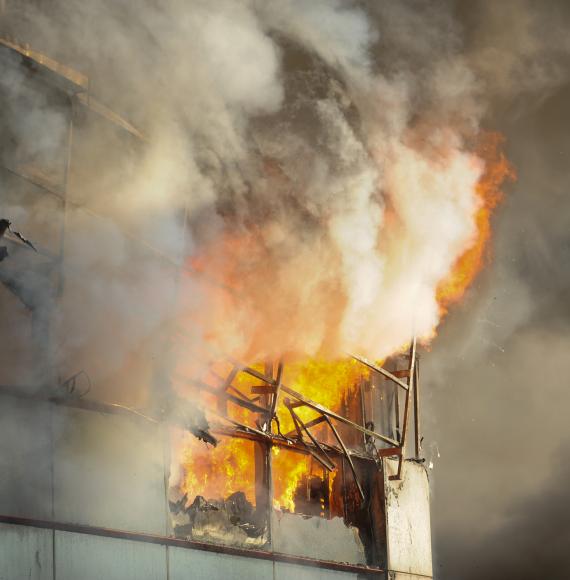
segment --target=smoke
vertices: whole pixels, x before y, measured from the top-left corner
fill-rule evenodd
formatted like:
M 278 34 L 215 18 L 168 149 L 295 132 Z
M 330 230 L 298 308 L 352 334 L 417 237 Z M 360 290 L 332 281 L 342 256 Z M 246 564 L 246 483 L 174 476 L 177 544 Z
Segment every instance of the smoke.
M 41 49 L 88 74 L 93 94 L 134 121 L 149 141 L 119 166 L 101 156 L 107 136 L 89 135 L 90 148 L 100 158 L 96 175 L 88 170 L 75 180 L 73 199 L 112 217 L 119 237 L 121 228 L 176 257 L 206 264 L 209 277 L 234 291 L 232 297 L 214 297 L 208 286 L 195 285 L 192 297 L 183 297 L 189 327 L 200 317 L 203 326 L 192 342 L 218 336 L 217 350 L 252 359 L 289 353 L 331 356 L 353 351 L 380 358 L 405 345 L 412 332 L 429 340 L 442 315 L 436 290 L 477 236 L 475 217 L 482 204 L 475 187 L 487 164 L 474 150 L 485 105 L 475 68 L 463 56 L 459 28 L 448 10 L 423 2 L 361 5 L 350 2 L 257 2 L 253 1 L 193 2 L 73 2 L 51 5 L 49 11 L 24 14 L 20 25 Z M 130 250 L 110 251 L 105 243 L 94 242 L 84 258 L 75 243 L 76 279 L 84 279 L 84 269 L 97 274 L 89 292 L 102 298 L 125 335 L 113 349 L 117 361 L 173 314 L 133 298 L 131 288 L 155 286 L 161 303 L 177 301 L 176 290 L 162 281 L 156 268 L 138 270 Z M 72 305 L 68 319 L 82 322 L 70 332 L 63 323 L 68 346 L 61 351 L 74 353 L 72 341 L 109 343 L 100 322 Z M 112 260 L 107 274 L 100 255 L 98 249 Z M 189 216 L 184 227 L 177 218 L 185 208 Z
M 567 555 L 567 548 L 569 540 L 568 529 L 570 522 L 568 484 L 570 477 L 567 463 L 557 461 L 551 468 L 552 475 L 541 489 L 521 499 L 513 500 L 510 504 L 507 518 L 488 535 L 482 538 L 476 537 L 477 554 L 470 550 L 469 556 L 463 560 L 463 569 L 471 569 L 462 577 L 471 578 L 479 578 L 484 577 L 490 580 L 514 576 L 522 579 L 542 577 L 546 575 L 550 578 L 567 578 L 570 571 Z M 559 449 L 557 453 L 561 456 L 568 455 L 568 446 Z M 464 543 L 473 545 L 473 538 L 461 538 Z M 487 556 L 483 559 L 479 558 L 481 553 Z M 505 546 L 504 538 L 510 538 Z
M 567 407 L 568 340 L 568 246 L 569 217 L 566 201 L 570 184 L 567 166 L 568 49 L 564 34 L 570 15 L 565 3 L 506 2 L 498 4 L 475 2 L 459 6 L 458 12 L 465 31 L 465 56 L 475 69 L 490 100 L 490 122 L 502 130 L 509 144 L 507 154 L 517 169 L 517 183 L 512 187 L 495 222 L 493 260 L 463 304 L 451 314 L 422 367 L 423 392 L 427 397 L 427 438 L 433 442 L 429 454 L 434 462 L 432 520 L 438 579 L 505 578 L 567 578 L 567 535 L 568 475 L 564 460 L 568 450 Z

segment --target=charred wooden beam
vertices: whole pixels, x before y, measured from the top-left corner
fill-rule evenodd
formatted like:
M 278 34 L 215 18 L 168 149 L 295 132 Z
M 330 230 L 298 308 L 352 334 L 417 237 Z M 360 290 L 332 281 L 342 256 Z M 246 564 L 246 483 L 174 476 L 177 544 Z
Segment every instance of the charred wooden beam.
M 411 342 L 410 348 L 409 379 L 409 383 L 405 401 L 403 421 L 401 438 L 400 439 L 400 445 L 402 452 L 399 457 L 397 473 L 396 475 L 390 477 L 391 480 L 400 480 L 405 452 L 406 439 L 407 435 L 411 402 L 411 398 L 414 390 L 416 355 L 416 338 L 414 337 Z
M 394 406 L 395 420 L 396 436 L 399 441 L 401 436 L 400 427 L 400 393 L 397 389 L 394 393 Z
M 320 404 L 313 401 L 305 397 L 301 394 L 282 384 L 281 388 L 283 391 L 297 399 L 301 402 L 326 416 L 348 425 L 361 432 L 372 437 L 379 439 L 391 445 L 395 446 L 399 445 L 398 441 L 365 428 L 350 420 L 334 412 Z
M 414 424 L 415 446 L 415 450 L 416 458 L 420 460 L 421 452 L 421 439 L 420 416 L 420 403 L 419 390 L 420 386 L 419 379 L 419 361 L 417 361 L 415 369 L 414 394 Z
M 346 447 L 340 435 L 335 427 L 329 417 L 325 416 L 325 420 L 326 420 L 334 435 L 342 449 L 345 456 L 349 464 L 358 490 L 362 500 L 365 501 L 365 496 L 360 483 L 357 472 L 351 457 L 349 451 Z
M 275 418 L 276 420 L 276 410 L 281 389 L 281 384 L 283 372 L 284 365 L 282 360 L 280 360 L 277 367 L 276 379 L 275 392 L 271 403 L 270 414 L 270 422 Z
M 291 415 L 296 431 L 298 435 L 298 443 L 302 445 L 310 455 L 322 465 L 328 471 L 334 470 L 334 466 L 328 457 L 328 455 L 323 451 L 324 454 L 327 458 L 331 465 L 330 465 L 324 460 L 304 441 L 302 433 L 302 422 L 298 416 L 295 413 L 289 404 L 288 406 L 287 401 L 285 403 Z M 314 439 L 311 434 L 310 437 L 314 444 L 322 451 L 322 448 Z
M 300 441 L 304 443 L 302 436 L 302 430 L 306 433 L 309 438 L 325 459 L 323 459 L 313 454 L 318 461 L 329 471 L 333 471 L 336 467 L 327 453 L 300 418 L 289 404 L 287 398 L 284 403 L 288 409 L 292 417 L 299 434 Z
M 231 385 L 239 372 L 239 367 L 233 365 L 232 369 L 228 375 L 224 380 L 224 382 L 222 386 L 222 389 L 226 390 L 233 386 Z
M 271 439 L 268 435 L 262 431 L 256 428 L 246 425 L 231 418 L 225 415 L 211 411 L 209 412 L 223 420 L 228 422 L 236 427 L 240 428 L 246 432 L 254 434 L 266 440 Z
M 194 379 L 186 379 L 179 377 L 178 378 L 182 380 L 187 384 L 199 390 L 204 390 L 218 397 L 224 398 L 255 413 L 265 414 L 267 413 L 267 409 L 254 403 L 214 387 L 202 381 Z
M 274 395 L 276 392 L 276 387 L 271 385 L 267 385 L 266 384 L 262 385 L 255 385 L 251 387 L 251 394 L 266 395 Z
M 292 408 L 297 408 L 307 406 L 305 402 L 304 401 L 300 401 L 296 400 L 298 401 L 293 401 L 289 403 L 289 406 Z
M 258 399 L 252 399 L 248 397 L 248 396 L 238 389 L 232 385 L 230 385 L 227 389 L 227 391 L 232 391 L 235 395 L 239 397 L 245 401 L 252 402 L 256 402 L 254 401 Z
M 394 374 L 380 366 L 370 361 L 363 357 L 358 356 L 353 354 L 352 357 L 359 362 L 366 366 L 370 369 L 380 374 L 389 379 L 405 390 L 407 391 L 409 387 L 399 378 Z
M 389 448 L 381 449 L 377 450 L 377 454 L 378 458 L 393 457 L 400 457 L 402 453 L 402 449 L 399 447 L 395 447 L 397 448 Z
M 245 366 L 241 370 L 246 373 L 256 378 L 269 385 L 275 386 L 277 382 L 273 378 L 266 375 L 250 367 Z
M 319 424 L 325 421 L 325 417 L 322 415 L 304 424 L 308 428 L 310 428 Z M 290 431 L 284 435 L 285 438 L 289 438 L 295 434 L 295 431 Z
M 346 424 L 360 431 L 365 434 L 383 441 L 391 445 L 397 446 L 399 442 L 391 438 L 369 430 L 346 418 L 336 413 L 320 404 L 305 397 L 301 394 L 283 384 L 280 384 L 280 389 L 298 400 L 299 404 L 295 406 L 305 405 L 328 416 Z M 242 371 L 270 385 L 276 386 L 276 380 L 263 374 L 250 367 L 243 367 Z M 383 369 L 381 369 L 392 377 L 395 381 L 406 389 L 408 388 L 407 385 Z

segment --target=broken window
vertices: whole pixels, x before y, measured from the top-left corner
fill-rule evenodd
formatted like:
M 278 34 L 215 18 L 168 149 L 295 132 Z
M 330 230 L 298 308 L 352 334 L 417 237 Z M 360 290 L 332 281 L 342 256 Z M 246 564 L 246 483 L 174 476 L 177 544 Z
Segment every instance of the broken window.
M 173 467 L 171 474 L 170 503 L 175 535 L 233 545 L 250 545 L 302 555 L 335 559 L 339 557 L 311 544 L 311 552 L 307 552 L 308 536 L 323 534 L 322 541 L 334 530 L 352 550 L 351 560 L 379 566 L 385 559 L 382 457 L 402 457 L 403 434 L 412 417 L 410 360 L 415 360 L 415 351 L 411 356 L 401 356 L 380 366 L 362 359 L 294 362 L 289 365 L 271 362 L 247 366 L 230 359 L 203 365 L 196 356 L 189 356 L 177 369 L 174 382 L 180 395 L 191 399 L 202 407 L 213 435 L 220 438 L 217 446 L 208 446 L 187 433 L 172 443 Z M 324 519 L 331 523 L 316 524 Z M 290 535 L 299 535 L 295 542 Z
M 260 459 L 261 451 L 257 443 L 243 439 L 223 437 L 214 448 L 209 448 L 202 442 L 187 433 L 172 431 L 174 453 L 170 477 L 169 505 L 172 516 L 173 531 L 176 536 L 197 540 L 218 542 L 247 547 L 257 547 L 267 543 L 267 489 L 257 482 L 263 479 L 263 463 Z

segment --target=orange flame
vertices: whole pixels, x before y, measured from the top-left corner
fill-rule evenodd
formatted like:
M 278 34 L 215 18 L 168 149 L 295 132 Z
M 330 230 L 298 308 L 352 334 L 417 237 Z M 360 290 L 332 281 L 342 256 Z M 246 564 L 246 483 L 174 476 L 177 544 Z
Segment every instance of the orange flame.
M 237 491 L 243 491 L 250 502 L 255 504 L 255 470 L 254 443 L 236 438 L 223 438 L 216 448 L 210 448 L 189 435 L 185 435 L 180 460 L 182 471 L 181 492 L 187 493 L 190 503 L 198 494 L 210 499 L 223 499 Z M 361 379 L 368 376 L 368 371 L 354 359 L 334 361 L 314 360 L 291 363 L 285 366 L 283 382 L 308 398 L 316 399 L 322 404 L 336 411 L 343 399 Z M 308 456 L 295 452 L 281 451 L 275 446 L 272 453 L 273 505 L 277 508 L 284 508 L 291 511 L 295 510 L 295 493 L 303 476 L 314 475 L 323 478 L 322 467 Z M 238 405 L 228 404 L 227 409 L 228 416 L 245 424 L 254 425 L 252 414 Z M 251 396 L 250 388 L 260 382 L 244 373 L 239 373 L 233 383 L 244 394 Z M 284 405 L 280 404 L 278 408 L 278 416 L 282 433 L 294 431 L 294 425 L 291 415 Z M 305 423 L 318 415 L 306 407 L 300 407 L 294 410 Z M 327 439 L 321 426 L 321 434 L 317 427 L 312 432 L 322 440 Z M 207 402 L 209 395 L 202 395 L 203 404 Z M 331 485 L 335 474 L 331 474 L 329 485 Z M 256 365 L 256 369 L 262 371 L 262 365 Z
M 255 505 L 255 473 L 254 442 L 236 438 L 224 438 L 215 448 L 209 447 L 187 433 L 184 437 L 182 456 L 183 476 L 180 486 L 181 491 L 187 494 L 190 503 L 197 495 L 201 495 L 208 499 L 225 499 L 233 493 L 241 490 L 250 502 Z
M 218 276 L 208 293 L 208 308 L 192 306 L 192 319 L 208 333 L 201 336 L 201 340 L 212 345 L 213 352 L 227 353 L 241 359 L 267 356 L 271 358 L 296 352 L 294 341 L 300 328 L 305 328 L 318 307 L 321 316 L 326 311 L 325 323 L 338 329 L 338 312 L 343 309 L 344 298 L 339 287 L 329 280 L 301 306 L 289 284 L 302 284 L 304 271 L 295 271 L 296 262 L 290 266 L 294 275 L 275 280 L 271 267 L 271 257 L 266 245 L 269 233 L 254 227 L 249 233 L 234 236 L 224 235 L 219 243 L 209 247 L 203 256 L 189 263 L 193 270 L 204 277 L 207 269 Z M 475 190 L 480 204 L 475 216 L 476 234 L 472 242 L 455 263 L 449 275 L 439 283 L 436 298 L 443 316 L 451 305 L 459 301 L 484 265 L 488 254 L 493 211 L 502 200 L 502 187 L 505 181 L 515 179 L 515 173 L 502 151 L 503 137 L 495 132 L 483 135 L 476 154 L 484 163 L 484 171 Z M 182 489 L 187 493 L 190 501 L 198 494 L 213 499 L 227 496 L 240 489 L 255 504 L 255 470 L 254 443 L 237 439 L 225 438 L 216 449 L 208 449 L 189 436 L 185 441 L 181 461 L 183 473 Z M 305 396 L 345 415 L 347 410 L 339 408 L 350 398 L 352 388 L 364 378 L 363 367 L 353 360 L 326 360 L 292 361 L 286 365 L 283 382 Z M 294 511 L 296 493 L 303 476 L 322 474 L 322 467 L 309 456 L 274 448 L 272 455 L 273 503 L 275 507 Z M 223 410 L 229 417 L 253 427 L 258 416 L 240 406 L 227 402 Z M 282 433 L 295 434 L 295 426 L 290 413 L 282 401 L 278 408 L 278 417 Z M 232 384 L 249 397 L 254 397 L 251 388 L 260 382 L 240 372 Z M 305 406 L 294 409 L 303 422 L 311 421 L 318 415 Z M 245 299 L 248 304 L 236 321 L 232 318 L 236 305 Z M 327 436 L 327 429 L 322 425 L 314 428 L 314 434 L 323 441 Z M 210 395 L 201 393 L 203 407 L 211 406 L 215 399 Z M 284 351 L 277 353 L 270 349 L 280 343 Z M 247 338 L 241 342 L 243 325 L 247 328 Z M 184 374 L 189 376 L 195 373 L 186 367 Z M 336 257 L 328 256 L 332 265 Z M 227 372 L 218 371 L 218 378 Z M 334 473 L 328 481 L 332 485 Z M 227 337 L 239 337 L 237 341 Z
M 491 221 L 493 212 L 503 197 L 502 186 L 506 180 L 514 180 L 516 176 L 514 169 L 508 161 L 503 152 L 504 137 L 498 133 L 485 133 L 482 138 L 477 151 L 478 155 L 485 163 L 485 169 L 477 185 L 476 192 L 480 202 L 480 206 L 475 218 L 477 233 L 472 243 L 457 260 L 449 276 L 440 283 L 437 290 L 437 298 L 442 314 L 446 313 L 451 305 L 458 303 L 483 267 L 488 256 L 488 246 L 491 236 Z

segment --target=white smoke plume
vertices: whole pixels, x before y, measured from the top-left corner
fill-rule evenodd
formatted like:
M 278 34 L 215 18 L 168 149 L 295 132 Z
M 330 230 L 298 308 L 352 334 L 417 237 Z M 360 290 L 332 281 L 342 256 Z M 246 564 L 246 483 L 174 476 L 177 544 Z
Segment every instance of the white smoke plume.
M 484 110 L 476 68 L 463 57 L 458 27 L 445 7 L 423 2 L 404 4 L 339 1 L 287 2 L 253 0 L 130 2 L 72 0 L 21 12 L 12 24 L 14 35 L 34 43 L 35 48 L 80 70 L 90 78 L 90 93 L 131 120 L 145 136 L 145 143 L 125 147 L 94 131 L 78 136 L 87 144 L 75 156 L 79 167 L 72 176 L 71 200 L 108 220 L 85 220 L 81 209 L 71 209 L 67 280 L 69 295 L 61 320 L 61 360 L 92 361 L 92 350 L 83 359 L 80 352 L 95 343 L 114 368 L 177 319 L 192 337 L 187 346 L 211 342 L 217 350 L 252 359 L 284 354 L 339 356 L 350 350 L 380 359 L 406 344 L 413 332 L 426 339 L 432 336 L 442 314 L 436 289 L 476 238 L 475 217 L 482 204 L 475 187 L 486 166 L 474 150 Z M 145 261 L 133 247 L 137 238 L 160 253 Z M 179 287 L 174 269 L 183 262 L 201 275 L 184 275 Z M 103 154 L 115 147 L 125 149 L 119 161 Z M 168 255 L 168 266 L 156 262 Z M 221 297 L 219 286 L 231 288 Z

